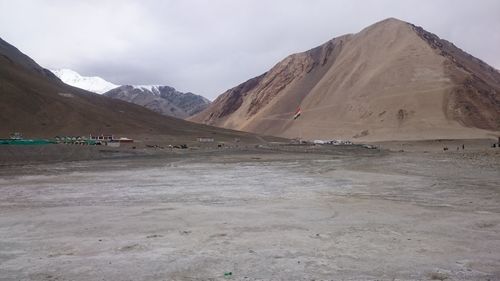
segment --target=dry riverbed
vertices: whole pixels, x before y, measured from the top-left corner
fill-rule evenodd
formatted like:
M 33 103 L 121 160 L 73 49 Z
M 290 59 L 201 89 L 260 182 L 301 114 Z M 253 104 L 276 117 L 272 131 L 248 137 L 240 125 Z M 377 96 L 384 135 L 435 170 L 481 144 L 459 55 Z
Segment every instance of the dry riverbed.
M 500 280 L 500 154 L 495 152 L 454 153 L 392 152 L 352 147 L 337 147 L 326 150 L 301 152 L 290 150 L 221 151 L 189 154 L 0 167 L 0 280 L 334 280 Z

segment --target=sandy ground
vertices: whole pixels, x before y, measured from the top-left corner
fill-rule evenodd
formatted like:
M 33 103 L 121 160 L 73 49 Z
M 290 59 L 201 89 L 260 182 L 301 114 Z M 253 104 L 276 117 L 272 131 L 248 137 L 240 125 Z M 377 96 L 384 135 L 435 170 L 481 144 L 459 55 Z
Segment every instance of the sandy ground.
M 0 167 L 0 280 L 333 280 L 500 280 L 500 171 L 500 151 L 406 152 L 402 153 L 350 147 L 303 150 L 308 154 L 291 147 L 282 151 L 270 150 L 201 152 L 193 154 Z

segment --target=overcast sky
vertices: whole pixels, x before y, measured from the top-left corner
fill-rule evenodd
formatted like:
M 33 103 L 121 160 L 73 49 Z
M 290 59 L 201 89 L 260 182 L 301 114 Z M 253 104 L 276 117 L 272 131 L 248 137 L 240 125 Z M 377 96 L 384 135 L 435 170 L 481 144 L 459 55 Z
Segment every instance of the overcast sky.
M 370 0 L 358 1 L 308 0 L 178 0 L 138 1 L 122 0 L 113 1 L 21 0 L 0 0 L 0 37 L 19 48 L 43 66 L 50 69 L 69 68 L 88 76 L 96 75 L 116 84 L 155 84 L 170 85 L 182 91 L 191 91 L 212 99 L 226 90 L 264 72 L 289 54 L 310 49 L 332 38 L 348 33 L 354 33 L 371 24 L 388 17 L 394 17 L 419 25 L 443 38 L 453 42 L 459 47 L 499 69 L 500 65 L 500 0 L 458 1 L 423 0 L 409 1 Z

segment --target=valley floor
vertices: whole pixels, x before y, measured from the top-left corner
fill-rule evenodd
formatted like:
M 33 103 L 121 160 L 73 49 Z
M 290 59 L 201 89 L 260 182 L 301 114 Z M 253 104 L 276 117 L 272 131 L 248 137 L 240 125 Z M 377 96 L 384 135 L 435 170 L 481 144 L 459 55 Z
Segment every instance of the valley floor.
M 500 150 L 444 152 L 395 152 L 357 147 L 333 147 L 309 151 L 291 148 L 280 150 L 262 149 L 208 152 L 193 154 L 67 162 L 0 167 L 0 280 L 337 280 L 500 280 L 500 270 Z

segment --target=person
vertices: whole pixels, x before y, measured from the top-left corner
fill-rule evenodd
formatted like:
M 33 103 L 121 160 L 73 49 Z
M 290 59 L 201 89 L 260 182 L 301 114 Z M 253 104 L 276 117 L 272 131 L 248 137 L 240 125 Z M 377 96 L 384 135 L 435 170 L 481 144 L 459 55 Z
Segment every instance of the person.
M 464 144 L 462 144 L 462 150 L 466 149 L 465 148 Z

